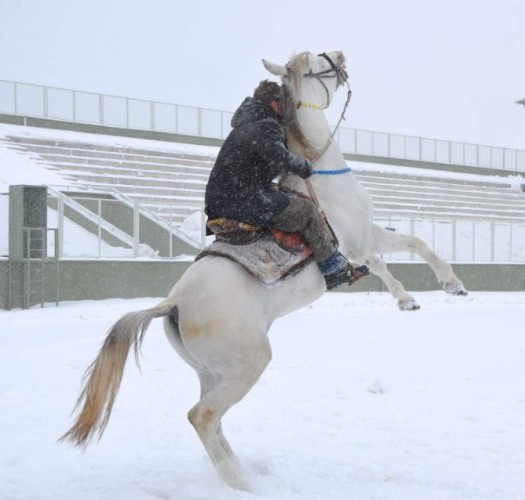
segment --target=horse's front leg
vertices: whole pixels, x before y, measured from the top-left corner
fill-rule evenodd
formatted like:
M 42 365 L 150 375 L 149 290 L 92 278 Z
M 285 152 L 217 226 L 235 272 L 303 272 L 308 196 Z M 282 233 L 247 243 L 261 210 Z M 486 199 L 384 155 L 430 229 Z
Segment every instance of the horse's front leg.
M 446 292 L 455 295 L 467 295 L 464 285 L 454 273 L 451 265 L 439 257 L 424 241 L 417 237 L 387 230 L 374 224 L 373 228 L 372 237 L 373 243 L 371 253 L 376 254 L 402 252 L 413 252 L 420 256 L 432 269 L 437 279 L 442 285 Z
M 412 311 L 419 310 L 420 306 L 416 301 L 413 296 L 408 293 L 401 282 L 399 281 L 390 273 L 384 260 L 374 255 L 368 255 L 364 263 L 369 266 L 370 272 L 378 276 L 385 284 L 391 293 L 398 302 L 399 309 Z

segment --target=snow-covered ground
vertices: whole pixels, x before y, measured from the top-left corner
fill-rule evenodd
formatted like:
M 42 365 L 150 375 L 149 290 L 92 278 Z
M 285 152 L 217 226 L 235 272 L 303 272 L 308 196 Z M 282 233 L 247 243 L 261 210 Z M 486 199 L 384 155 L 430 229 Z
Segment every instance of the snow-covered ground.
M 255 494 L 232 491 L 221 484 L 185 415 L 199 395 L 195 373 L 178 358 L 163 335 L 161 321 L 155 320 L 145 337 L 141 375 L 130 359 L 109 427 L 101 441 L 83 452 L 56 440 L 71 424 L 70 412 L 78 395 L 82 374 L 98 350 L 106 331 L 122 313 L 152 306 L 158 299 L 86 301 L 21 311 L 0 311 L 0 499 L 5 500 L 233 499 L 344 500 L 522 500 L 525 496 L 525 337 L 523 328 L 525 293 L 472 293 L 466 298 L 450 297 L 441 292 L 417 293 L 422 309 L 416 313 L 398 312 L 389 293 L 326 294 L 313 305 L 276 321 L 270 332 L 274 358 L 254 390 L 224 417 L 225 431 L 243 463 Z

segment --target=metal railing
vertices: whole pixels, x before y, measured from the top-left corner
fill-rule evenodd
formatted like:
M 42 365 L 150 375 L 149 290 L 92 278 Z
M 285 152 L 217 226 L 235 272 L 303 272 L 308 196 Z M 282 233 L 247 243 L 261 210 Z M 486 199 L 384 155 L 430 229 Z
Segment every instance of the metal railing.
M 521 223 L 484 221 L 469 221 L 458 219 L 436 219 L 416 217 L 395 217 L 383 218 L 377 217 L 374 222 L 379 225 L 422 238 L 439 256 L 451 262 L 504 263 L 525 263 L 525 222 Z M 110 232 L 104 231 L 101 224 L 96 225 L 96 229 L 89 231 L 83 230 L 83 236 L 79 239 L 76 235 L 80 228 L 70 221 L 66 223 L 63 212 L 57 226 L 62 227 L 62 253 L 63 257 L 104 258 L 134 258 L 138 257 L 157 258 L 170 258 L 177 257 L 171 245 L 170 228 L 175 228 L 169 214 L 178 207 L 158 206 L 164 210 L 165 224 L 159 233 L 152 235 L 150 241 L 157 242 L 159 246 L 140 244 L 138 235 L 145 236 L 144 231 L 149 231 L 139 224 L 137 215 L 143 207 L 137 203 L 132 214 L 125 215 L 118 223 L 121 227 L 129 226 L 132 242 L 111 243 Z M 187 227 L 190 232 L 188 236 L 196 239 L 200 237 L 200 249 L 205 246 L 204 226 L 205 218 L 202 208 L 194 207 L 195 213 L 189 217 L 191 223 Z M 118 200 L 97 199 L 89 198 L 88 202 L 95 207 L 94 212 L 100 214 L 101 219 L 104 212 L 114 210 Z M 384 254 L 385 259 L 390 262 L 408 261 L 421 262 L 420 257 L 411 252 Z M 80 240 L 82 247 L 77 247 Z M 82 201 L 81 196 L 77 201 Z
M 24 265 L 24 289 L 23 294 L 24 308 L 27 309 L 33 304 L 39 304 L 43 309 L 47 290 L 49 295 L 54 295 L 55 299 L 54 302 L 58 307 L 60 292 L 60 268 L 58 254 L 55 246 L 53 251 L 49 253 L 49 242 L 57 242 L 58 230 L 55 228 L 51 229 L 47 228 L 34 228 L 24 227 L 22 229 L 24 233 L 26 243 Z M 10 275 L 9 281 L 10 285 L 12 280 Z M 51 263 L 52 270 L 48 269 Z
M 120 194 L 111 198 L 94 196 L 80 192 L 76 195 L 67 196 L 50 187 L 48 191 L 48 225 L 58 228 L 58 236 L 48 245 L 48 252 L 57 254 L 62 258 L 102 259 L 171 258 L 181 257 L 175 246 L 177 240 L 187 243 L 186 247 L 194 248 L 194 255 L 205 245 L 205 236 L 201 230 L 203 213 L 202 207 L 192 207 L 194 214 L 198 216 L 197 231 L 183 233 L 171 219 L 169 214 L 172 209 L 168 204 L 159 205 L 159 213 L 162 208 L 163 217 L 151 211 L 151 203 L 145 204 L 130 200 Z
M 22 116 L 64 121 L 68 122 L 164 132 L 203 137 L 225 138 L 231 128 L 230 123 L 233 113 L 224 111 L 110 95 L 10 81 L 0 80 L 0 113 Z
M 141 204 L 124 200 L 87 196 L 80 193 L 69 201 L 65 201 L 51 191 L 49 197 L 51 201 L 48 210 L 48 227 L 57 229 L 47 243 L 47 254 L 63 258 L 102 259 L 165 258 L 176 258 L 180 256 L 173 246 L 173 234 L 194 242 L 195 254 L 205 245 L 204 223 L 205 217 L 201 206 L 190 206 L 193 213 L 182 226 L 175 224 L 172 214 L 180 212 L 178 204 L 158 204 L 157 213 L 151 216 L 158 223 L 152 228 L 140 214 L 152 212 L 150 202 L 147 209 Z M 525 222 L 504 222 L 477 220 L 464 220 L 457 218 L 385 217 L 377 216 L 374 221 L 377 225 L 422 238 L 438 255 L 450 262 L 495 263 L 525 263 Z M 421 258 L 410 252 L 382 255 L 389 262 L 409 261 L 420 262 Z M 8 234 L 7 217 L 1 217 L 0 222 L 0 247 L 6 256 L 8 248 L 7 240 Z M 0 201 L 4 201 L 2 212 L 7 215 L 7 196 L 1 196 Z M 146 240 L 150 243 L 139 243 Z
M 0 80 L 0 113 L 88 124 L 92 124 L 211 138 L 224 139 L 230 131 L 232 112 L 88 92 L 10 81 Z M 525 150 L 466 143 L 455 141 L 403 135 L 398 134 L 340 127 L 335 137 L 344 153 L 376 158 L 379 163 L 384 158 L 504 170 L 514 172 L 525 172 Z
M 340 128 L 335 135 L 342 152 L 350 154 L 375 157 L 380 164 L 382 158 L 405 160 L 427 163 L 436 163 L 450 165 L 503 170 L 514 172 L 525 172 L 525 151 L 515 149 L 420 137 L 373 131 L 360 130 L 351 128 Z
M 377 217 L 374 222 L 381 226 L 410 235 L 417 236 L 424 240 L 432 250 L 445 260 L 450 262 L 485 263 L 525 263 L 525 222 L 504 222 L 477 220 L 465 220 L 453 218 L 390 217 L 382 218 Z M 401 252 L 382 255 L 389 262 L 403 261 L 423 261 L 420 257 L 412 252 Z

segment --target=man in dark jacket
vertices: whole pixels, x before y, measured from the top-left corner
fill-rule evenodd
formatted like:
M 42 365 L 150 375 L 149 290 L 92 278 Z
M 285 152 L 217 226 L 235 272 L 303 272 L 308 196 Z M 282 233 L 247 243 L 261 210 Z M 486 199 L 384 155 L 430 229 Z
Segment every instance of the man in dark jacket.
M 258 226 L 292 232 L 300 232 L 305 238 L 330 290 L 343 283 L 350 284 L 369 272 L 365 266 L 355 269 L 350 264 L 336 249 L 313 202 L 292 192 L 276 189 L 273 180 L 281 174 L 292 173 L 306 179 L 312 175 L 312 167 L 308 160 L 286 148 L 284 131 L 281 124 L 280 87 L 277 83 L 263 80 L 255 90 L 253 97 L 247 97 L 234 114 L 231 124 L 233 128 L 220 150 L 207 184 L 205 198 L 206 212 L 209 219 L 225 218 Z

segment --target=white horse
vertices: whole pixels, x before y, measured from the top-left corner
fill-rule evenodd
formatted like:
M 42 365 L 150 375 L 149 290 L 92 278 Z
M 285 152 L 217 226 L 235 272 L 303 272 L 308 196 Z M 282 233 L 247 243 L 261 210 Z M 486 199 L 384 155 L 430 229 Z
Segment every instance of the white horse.
M 133 345 L 138 363 L 139 349 L 145 333 L 153 318 L 163 317 L 168 340 L 183 360 L 195 369 L 201 385 L 201 398 L 189 412 L 188 416 L 220 477 L 233 488 L 249 490 L 240 464 L 222 431 L 221 419 L 231 406 L 243 399 L 257 381 L 271 360 L 271 348 L 267 333 L 275 319 L 317 300 L 325 291 L 324 279 L 315 263 L 311 263 L 302 271 L 272 287 L 264 286 L 238 264 L 222 257 L 206 256 L 193 264 L 176 284 L 167 298 L 151 309 L 128 313 L 116 322 L 109 332 L 97 357 L 87 371 L 85 383 L 77 404 L 79 413 L 72 427 L 63 437 L 79 445 L 86 445 L 96 433 L 101 436 L 107 426 L 122 378 L 127 357 Z M 403 251 L 409 245 L 414 250 L 430 256 L 439 279 L 452 286 L 460 283 L 448 267 L 415 238 L 391 234 L 371 224 L 372 205 L 369 197 L 351 175 L 334 177 L 318 175 L 311 180 L 319 199 L 340 241 L 340 249 L 354 260 L 367 263 L 374 271 L 386 277 L 384 265 L 372 255 L 376 252 L 392 251 L 392 245 Z M 264 63 L 275 74 L 279 74 L 295 102 L 305 104 L 296 111 L 300 128 L 317 149 L 323 148 L 330 135 L 329 128 L 320 109 L 329 104 L 337 87 L 344 79 L 344 58 L 342 52 L 333 52 L 321 57 L 305 53 L 295 56 L 286 67 Z M 317 169 L 330 169 L 346 167 L 337 145 L 332 144 L 315 165 Z M 296 138 L 296 146 L 302 141 L 299 133 Z M 400 286 L 392 280 L 394 290 Z M 402 294 L 400 299 L 411 300 Z

